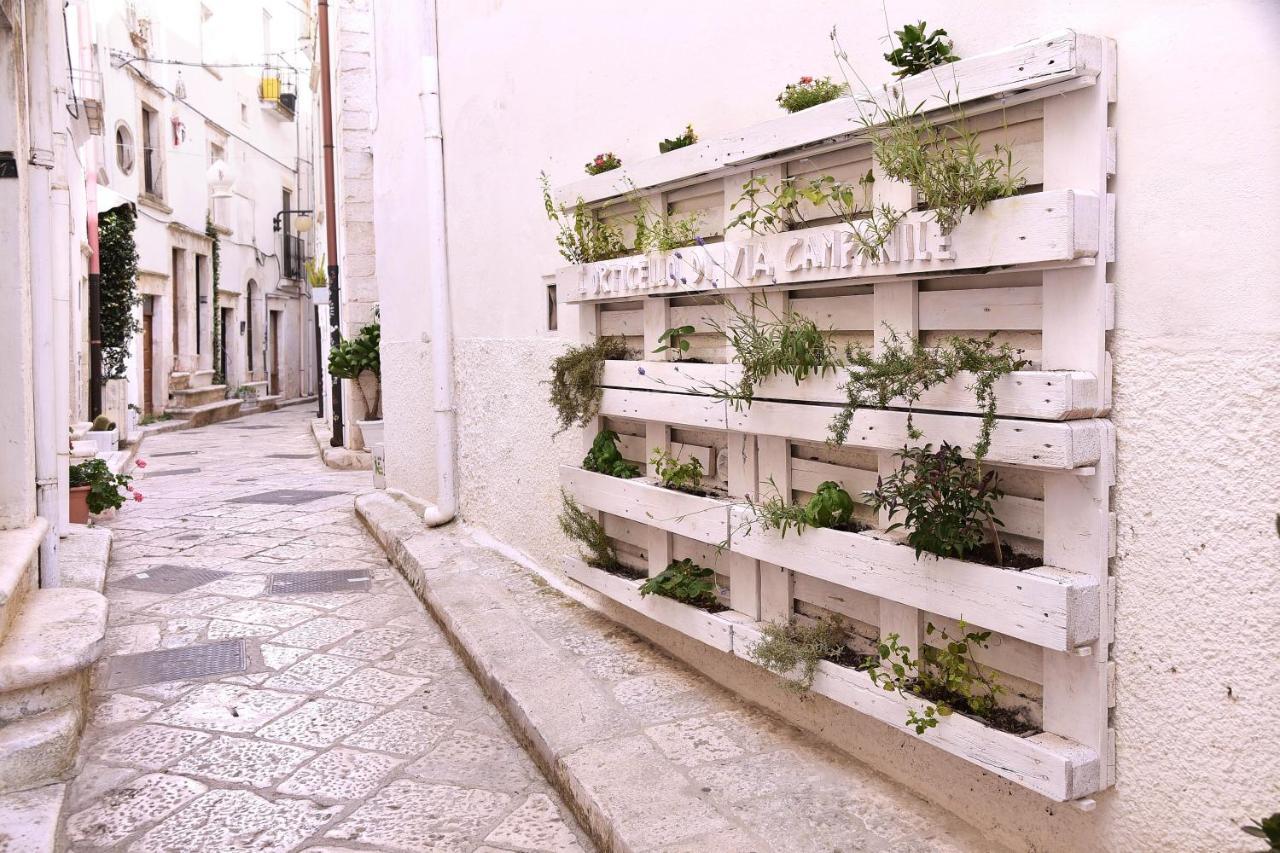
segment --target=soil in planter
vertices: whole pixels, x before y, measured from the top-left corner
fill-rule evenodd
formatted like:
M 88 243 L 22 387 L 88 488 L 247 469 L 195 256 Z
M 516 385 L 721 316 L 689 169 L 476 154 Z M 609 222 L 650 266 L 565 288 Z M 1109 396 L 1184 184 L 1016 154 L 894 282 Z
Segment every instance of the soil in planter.
M 620 563 L 612 565 L 599 565 L 592 563 L 588 564 L 609 574 L 630 580 L 643 580 L 647 578 L 647 573 L 637 569 L 634 569 Z
M 967 553 L 962 559 L 1016 571 L 1022 571 L 1044 565 L 1044 559 L 1012 550 L 1007 546 L 1003 547 L 1004 564 L 1000 564 L 996 559 L 995 549 L 992 543 L 986 542 L 979 549 Z
M 846 645 L 832 655 L 826 656 L 824 660 L 837 665 L 857 670 L 862 670 L 878 659 L 876 655 L 858 653 Z
M 944 702 L 956 713 L 970 718 L 1001 731 L 1020 736 L 1025 736 L 1038 733 L 1040 729 L 1028 722 L 1020 711 L 997 706 L 986 716 L 977 715 L 968 710 L 965 697 L 954 692 L 944 691 L 919 692 L 912 690 L 912 694 L 932 703 Z
M 709 498 L 720 498 L 725 496 L 724 494 L 714 490 L 695 487 L 684 487 L 678 488 L 663 486 L 660 480 L 656 485 L 674 491 L 686 494 L 693 496 Z

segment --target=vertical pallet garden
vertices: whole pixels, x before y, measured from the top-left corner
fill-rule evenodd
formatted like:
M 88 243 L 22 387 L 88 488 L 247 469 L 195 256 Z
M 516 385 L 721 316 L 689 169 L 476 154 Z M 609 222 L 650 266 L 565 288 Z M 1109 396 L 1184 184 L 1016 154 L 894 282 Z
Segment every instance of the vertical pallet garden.
M 695 246 L 567 267 L 554 276 L 559 302 L 578 307 L 578 342 L 619 336 L 639 358 L 604 363 L 600 412 L 585 429 L 587 448 L 603 428 L 617 433 L 620 454 L 646 475 L 628 479 L 566 466 L 560 475 L 564 490 L 601 523 L 624 566 L 651 577 L 683 557 L 715 571 L 718 612 L 638 592 L 639 582 L 565 558 L 572 579 L 712 647 L 750 660 L 765 624 L 840 618 L 856 654 L 872 654 L 891 635 L 916 652 L 962 634 L 961 623 L 992 633 L 973 658 L 1007 687 L 999 702 L 1024 723 L 1016 732 L 960 712 L 943 717 L 917 737 L 1056 801 L 1080 800 L 1114 783 L 1111 682 L 1114 433 L 1109 420 L 1112 295 L 1106 272 L 1114 253 L 1111 178 L 1115 164 L 1107 108 L 1114 99 L 1114 46 L 1105 40 L 1067 31 L 908 78 L 884 95 L 924 104 L 925 116 L 942 123 L 959 104 L 982 147 L 1000 143 L 1011 148 L 1026 184 L 1016 195 L 992 201 L 944 231 L 911 187 L 886 178 L 868 140 L 867 99 L 847 97 L 560 188 L 555 201 L 567 209 L 581 199 L 603 220 L 622 218 L 639 203 L 667 215 L 701 213 L 706 239 Z M 982 407 L 966 374 L 928 389 L 915 401 L 856 407 L 841 442 L 832 443 L 831 422 L 846 400 L 842 370 L 807 377 L 774 376 L 757 383 L 749 402 L 714 393 L 737 384 L 744 370 L 722 331 L 738 311 L 810 318 L 837 345 L 882 352 L 887 333 L 934 348 L 952 335 L 1008 343 L 1026 360 L 992 387 L 998 405 L 983 468 L 996 471 L 1005 493 L 997 505 L 1006 547 L 1023 555 L 1020 569 L 915 552 L 886 513 L 867 506 L 864 494 L 897 469 L 900 448 L 946 442 L 969 451 L 981 437 Z M 745 181 L 857 177 L 871 172 L 865 188 L 873 204 L 894 203 L 904 212 L 876 256 L 859 251 L 851 225 L 814 208 L 793 228 L 759 235 L 731 225 Z M 810 689 L 916 737 L 906 718 L 930 704 L 905 692 L 886 691 L 861 669 L 823 660 Z M 769 497 L 802 505 L 829 481 L 853 495 L 862 531 L 813 528 L 783 535 L 758 523 L 756 507 Z M 704 495 L 664 489 L 650 460 L 657 449 L 700 462 Z M 689 348 L 655 353 L 668 329 L 682 327 Z

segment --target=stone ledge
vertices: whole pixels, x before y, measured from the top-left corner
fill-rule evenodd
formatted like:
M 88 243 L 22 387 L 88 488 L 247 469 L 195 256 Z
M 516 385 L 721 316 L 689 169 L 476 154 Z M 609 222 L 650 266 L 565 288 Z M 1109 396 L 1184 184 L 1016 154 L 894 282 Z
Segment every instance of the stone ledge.
M 356 498 L 355 510 L 430 611 L 473 674 L 602 851 L 886 849 L 911 843 L 954 852 L 1000 850 L 964 823 L 820 741 L 744 703 L 646 644 L 641 638 L 551 588 L 542 576 L 476 544 L 456 527 L 428 530 L 414 511 L 388 494 L 375 492 Z
M 108 606 L 105 596 L 92 590 L 63 587 L 33 591 L 0 644 L 0 694 L 55 681 L 76 672 L 88 670 L 102 655 L 107 624 Z
M 22 853 L 52 853 L 56 850 L 67 786 L 62 782 L 0 796 L 0 851 L 14 851 Z
M 107 528 L 76 524 L 71 524 L 69 534 L 62 538 L 58 548 L 61 586 L 103 592 L 112 543 L 112 532 Z
M 372 455 L 365 451 L 357 451 L 339 447 L 331 447 L 330 442 L 332 433 L 326 420 L 313 420 L 311 424 L 312 434 L 323 462 L 329 467 L 337 469 L 372 470 Z

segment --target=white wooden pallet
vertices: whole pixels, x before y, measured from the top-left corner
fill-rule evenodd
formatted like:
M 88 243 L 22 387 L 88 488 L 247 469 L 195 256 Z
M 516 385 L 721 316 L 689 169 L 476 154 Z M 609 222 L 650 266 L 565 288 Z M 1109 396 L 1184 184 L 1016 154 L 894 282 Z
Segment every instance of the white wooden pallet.
M 928 642 L 927 621 L 954 632 L 959 620 L 996 632 L 980 663 L 1042 687 L 1042 734 L 1022 739 L 954 714 L 921 739 L 1054 800 L 1076 800 L 1114 784 L 1114 734 L 1110 727 L 1114 525 L 1109 499 L 1115 471 L 1107 333 L 1114 317 L 1106 264 L 1114 259 L 1114 199 L 1107 192 L 1116 157 L 1106 112 L 1115 95 L 1113 43 L 1068 31 L 961 62 L 894 84 L 906 99 L 947 118 L 938 94 L 955 88 L 967 114 L 997 128 L 998 110 L 1019 104 L 1019 121 L 1039 122 L 1019 143 L 1043 184 L 1040 191 L 992 203 L 943 236 L 925 212 L 909 212 L 880 262 L 870 263 L 853 252 L 847 225 L 821 225 L 762 237 L 734 231 L 702 246 L 561 269 L 554 275 L 558 301 L 577 306 L 579 341 L 607 334 L 640 340 L 645 360 L 605 363 L 600 415 L 585 433 L 587 446 L 606 418 L 626 426 L 620 444 L 624 457 L 644 465 L 655 448 L 695 458 L 729 490 L 726 499 L 700 498 L 664 489 L 649 478 L 624 480 L 562 467 L 561 483 L 656 575 L 677 555 L 694 557 L 728 579 L 731 611 L 714 615 L 636 592 L 636 583 L 567 560 L 568 575 L 625 606 L 719 649 L 742 656 L 758 638 L 758 623 L 795 618 L 798 603 L 839 613 L 917 650 Z M 775 312 L 794 310 L 828 329 L 877 341 L 887 327 L 902 336 L 995 333 L 1015 339 L 1033 365 L 997 382 L 998 416 L 987 461 L 1022 484 L 997 507 L 1010 535 L 1043 545 L 1043 566 L 1022 572 L 915 554 L 892 536 L 813 530 L 783 538 L 750 524 L 746 502 L 773 488 L 789 500 L 834 479 L 856 497 L 897 466 L 893 453 L 910 441 L 973 446 L 981 422 L 968 377 L 925 392 L 912 419 L 922 438 L 908 439 L 904 403 L 856 411 L 845 447 L 821 452 L 844 394 L 834 373 L 797 384 L 783 376 L 759 384 L 752 405 L 736 406 L 710 397 L 710 387 L 736 383 L 738 365 L 679 362 L 652 354 L 664 329 L 690 324 L 703 339 L 730 315 L 706 295 L 721 297 L 747 311 L 759 299 Z M 744 179 L 821 172 L 821 163 L 869 162 L 860 105 L 849 97 L 562 187 L 556 199 L 600 206 L 638 189 L 658 211 L 700 197 L 727 224 Z M 906 709 L 920 703 L 875 688 L 864 674 L 823 663 L 813 690 L 905 732 Z M 873 200 L 913 208 L 914 192 L 877 172 Z M 876 461 L 873 471 L 839 459 L 850 446 Z

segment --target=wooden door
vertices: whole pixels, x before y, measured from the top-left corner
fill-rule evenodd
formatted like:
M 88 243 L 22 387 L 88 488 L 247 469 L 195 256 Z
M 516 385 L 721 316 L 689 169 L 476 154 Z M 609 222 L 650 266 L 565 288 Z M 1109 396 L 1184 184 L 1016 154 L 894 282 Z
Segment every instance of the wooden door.
M 142 333 L 143 379 L 143 415 L 153 415 L 154 400 L 153 379 L 153 316 L 149 311 L 143 314 Z
M 272 310 L 270 314 L 269 339 L 270 357 L 270 394 L 281 394 L 279 371 L 280 358 L 279 347 L 280 311 Z

